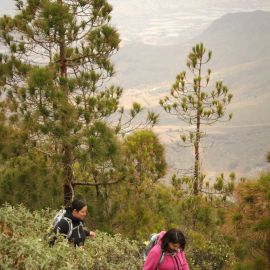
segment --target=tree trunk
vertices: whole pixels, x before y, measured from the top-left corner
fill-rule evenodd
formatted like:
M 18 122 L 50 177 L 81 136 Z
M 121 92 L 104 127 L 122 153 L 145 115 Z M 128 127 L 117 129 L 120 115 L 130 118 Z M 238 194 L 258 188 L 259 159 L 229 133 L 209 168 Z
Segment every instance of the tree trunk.
M 73 183 L 74 178 L 72 168 L 72 157 L 71 148 L 69 144 L 63 140 L 63 145 L 62 143 L 63 150 L 63 154 L 62 161 L 65 180 L 64 178 L 64 202 L 66 206 L 74 199 L 74 190 Z M 62 25 L 58 28 L 60 29 L 59 34 L 60 40 L 59 44 L 60 68 L 60 76 L 66 79 L 67 77 L 66 53 L 65 34 L 64 25 Z M 65 112 L 65 106 L 68 106 L 68 90 L 65 85 L 61 85 L 62 90 L 65 95 L 64 102 L 63 106 L 64 108 L 62 116 L 62 126 L 65 134 L 69 132 L 67 124 L 68 120 L 67 118 L 71 116 Z M 62 0 L 57 0 L 59 4 L 62 3 Z
M 201 86 L 201 78 L 200 80 L 201 74 L 201 62 L 202 60 L 200 58 L 199 73 L 199 83 L 197 91 L 197 99 L 198 97 L 197 104 L 197 114 L 196 123 L 196 127 L 195 146 L 194 144 L 195 152 L 194 171 L 193 195 L 198 195 L 199 191 L 199 187 L 200 169 L 200 155 L 199 151 L 200 141 L 200 119 L 201 121 L 200 108 L 201 98 L 200 94 Z
M 95 169 L 93 169 L 93 178 L 95 183 L 98 183 L 98 171 Z M 100 190 L 99 185 L 97 185 L 95 186 L 97 198 L 99 198 L 99 197 L 101 194 Z
M 195 144 L 194 149 L 195 147 L 195 153 L 194 170 L 194 178 L 193 189 L 193 193 L 194 195 L 198 195 L 199 191 L 199 185 L 200 167 L 200 155 L 199 151 L 200 133 L 200 118 L 197 123 L 196 133 Z
M 71 203 L 70 202 L 74 199 L 74 189 L 72 185 L 69 185 L 65 183 L 63 187 L 64 187 L 64 205 L 67 206 Z
M 74 178 L 72 168 L 71 152 L 68 146 L 66 144 L 64 147 L 63 159 L 64 177 L 65 177 L 64 184 L 64 203 L 67 207 L 69 205 L 74 198 L 74 184 L 73 186 Z

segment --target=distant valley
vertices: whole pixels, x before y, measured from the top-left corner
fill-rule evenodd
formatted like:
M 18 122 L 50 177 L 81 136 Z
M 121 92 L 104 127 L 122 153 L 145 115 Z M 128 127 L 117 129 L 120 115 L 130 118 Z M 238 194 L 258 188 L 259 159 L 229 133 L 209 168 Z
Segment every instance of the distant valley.
M 203 42 L 207 48 L 213 50 L 213 58 L 209 65 L 213 72 L 212 81 L 221 80 L 230 88 L 234 95 L 232 103 L 227 110 L 234 113 L 234 119 L 227 123 L 221 123 L 207 128 L 208 135 L 205 140 L 207 147 L 202 149 L 203 167 L 208 174 L 213 176 L 221 172 L 227 173 L 233 171 L 240 175 L 251 176 L 268 167 L 265 161 L 266 152 L 270 150 L 270 49 L 270 12 L 257 11 L 228 14 L 215 21 L 204 31 L 194 39 L 169 46 L 157 46 L 135 43 L 128 45 L 121 49 L 114 59 L 118 73 L 115 83 L 119 83 L 126 89 L 122 102 L 127 106 L 133 101 L 139 101 L 148 108 L 160 114 L 160 124 L 155 128 L 161 139 L 166 145 L 167 157 L 171 171 L 187 169 L 192 165 L 192 150 L 176 147 L 176 143 L 179 136 L 179 131 L 185 126 L 175 118 L 163 112 L 158 103 L 160 98 L 168 93 L 177 73 L 185 69 L 186 57 L 192 46 L 199 42 Z

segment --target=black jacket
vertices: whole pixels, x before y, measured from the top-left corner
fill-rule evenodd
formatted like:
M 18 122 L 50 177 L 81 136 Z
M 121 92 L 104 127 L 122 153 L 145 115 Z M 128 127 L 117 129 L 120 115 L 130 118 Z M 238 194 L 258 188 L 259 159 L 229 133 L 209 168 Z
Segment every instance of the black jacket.
M 57 225 L 53 228 L 53 232 L 56 234 L 62 234 L 66 237 L 68 238 L 69 242 L 73 243 L 75 247 L 76 246 L 82 246 L 84 243 L 86 237 L 89 236 L 89 231 L 85 230 L 83 227 L 83 221 L 80 220 L 72 215 L 70 211 L 69 212 L 68 210 L 63 219 L 60 220 Z M 57 238 L 56 235 L 51 239 L 50 243 L 52 246 Z

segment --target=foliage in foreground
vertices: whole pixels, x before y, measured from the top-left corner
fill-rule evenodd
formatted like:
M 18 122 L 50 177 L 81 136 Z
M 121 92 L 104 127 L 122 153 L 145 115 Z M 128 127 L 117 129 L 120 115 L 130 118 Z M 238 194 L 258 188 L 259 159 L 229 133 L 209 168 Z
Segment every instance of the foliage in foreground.
M 50 248 L 44 239 L 44 235 L 48 227 L 49 221 L 52 217 L 52 212 L 48 210 L 30 212 L 22 206 L 14 207 L 7 205 L 1 208 L 0 213 L 1 234 L 0 235 L 0 269 L 25 269 L 29 270 L 48 269 L 59 269 L 63 270 L 74 269 L 86 270 L 89 269 L 102 270 L 125 269 L 136 270 L 141 268 L 143 262 L 140 259 L 139 245 L 135 242 L 124 239 L 121 235 L 110 236 L 104 233 L 98 232 L 95 239 L 87 240 L 84 247 L 75 249 L 68 244 L 66 240 L 59 240 L 55 246 Z
M 0 210 L 0 269 L 14 269 L 25 270 L 54 269 L 107 270 L 117 269 L 132 270 L 138 270 L 142 269 L 143 261 L 142 251 L 143 245 L 138 242 L 130 240 L 119 234 L 112 236 L 102 232 L 97 232 L 97 237 L 94 239 L 87 239 L 84 247 L 75 249 L 64 239 L 60 238 L 54 246 L 50 248 L 44 239 L 51 219 L 55 212 L 48 209 L 31 212 L 21 205 L 17 206 L 4 205 Z M 188 247 L 186 252 L 191 270 L 201 270 L 228 269 L 233 257 L 228 245 L 221 237 L 212 237 L 212 240 L 206 235 L 202 233 L 189 230 L 185 232 L 188 240 Z

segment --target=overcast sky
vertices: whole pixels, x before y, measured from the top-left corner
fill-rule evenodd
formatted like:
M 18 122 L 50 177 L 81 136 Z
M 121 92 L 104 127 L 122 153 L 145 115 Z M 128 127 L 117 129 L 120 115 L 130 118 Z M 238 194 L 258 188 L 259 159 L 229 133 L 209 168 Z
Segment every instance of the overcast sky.
M 270 0 L 166 0 L 108 0 L 114 7 L 112 23 L 118 28 L 124 44 L 135 42 L 142 42 L 148 44 L 159 44 L 163 45 L 177 42 L 180 38 L 189 39 L 194 37 L 204 29 L 214 20 L 227 13 L 258 10 L 270 11 Z M 13 0 L 0 0 L 0 14 L 12 14 L 15 9 Z

